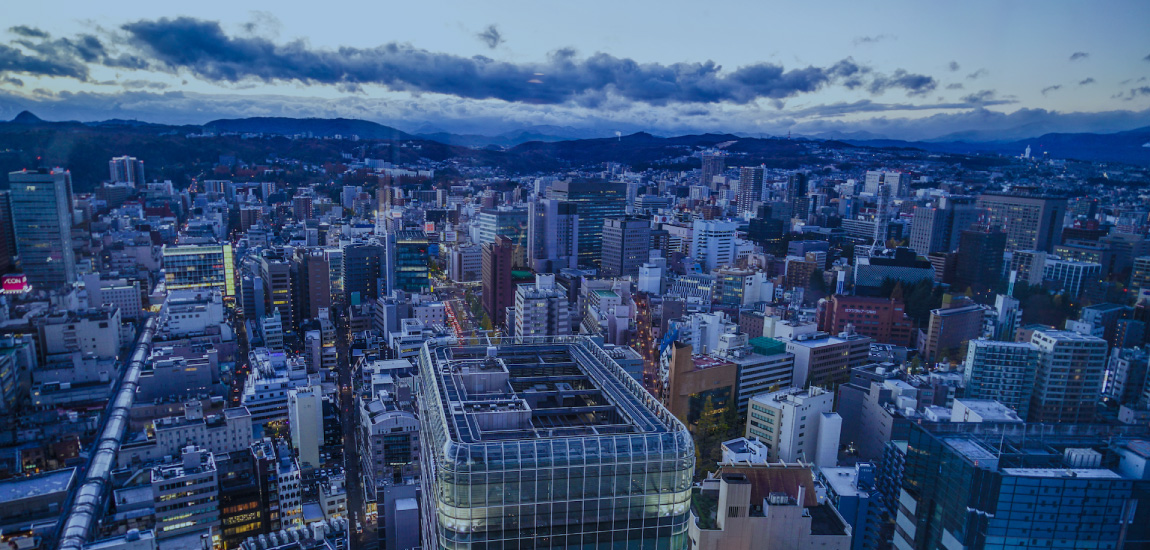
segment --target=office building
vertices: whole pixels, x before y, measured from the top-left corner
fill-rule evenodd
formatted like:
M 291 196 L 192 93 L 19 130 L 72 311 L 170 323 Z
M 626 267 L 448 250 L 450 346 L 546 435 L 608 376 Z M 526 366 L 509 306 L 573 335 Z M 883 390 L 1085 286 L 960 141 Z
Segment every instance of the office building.
M 880 194 L 883 187 L 889 188 L 891 197 L 904 197 L 909 195 L 909 189 L 910 175 L 899 172 L 883 171 L 868 171 L 865 176 L 863 191 L 876 196 Z
M 1142 299 L 1142 289 L 1150 290 L 1150 256 L 1140 256 L 1133 259 L 1132 269 L 1130 283 L 1130 290 L 1140 302 Z
M 794 386 L 803 388 L 813 385 L 829 388 L 833 391 L 837 386 L 850 380 L 850 370 L 868 363 L 871 338 L 855 333 L 841 333 L 836 337 L 824 332 L 812 332 L 803 334 L 796 334 L 791 338 L 783 339 L 786 345 L 786 351 L 795 356 L 795 366 L 793 380 Z
M 750 398 L 745 436 L 756 439 L 767 447 L 769 462 L 794 462 L 801 461 L 815 464 L 821 467 L 836 466 L 842 419 L 833 410 L 835 394 L 814 385 L 806 389 L 791 387 L 768 393 L 756 395 Z
M 482 286 L 483 290 L 482 298 L 484 310 L 495 326 L 502 326 L 506 316 L 506 308 L 511 307 L 514 303 L 515 296 L 511 278 L 513 244 L 510 239 L 505 236 L 498 236 L 495 242 L 483 244 Z
M 302 248 L 296 250 L 295 259 L 297 275 L 299 282 L 301 314 L 301 319 L 314 319 L 319 317 L 322 311 L 331 309 L 332 297 L 331 270 L 327 259 L 321 248 L 310 249 Z
M 958 359 L 959 348 L 965 342 L 977 339 L 982 333 L 985 312 L 982 306 L 975 304 L 956 307 L 935 309 L 931 311 L 925 340 L 918 344 L 926 361 L 940 361 L 944 359 Z
M 809 209 L 809 200 L 808 196 L 809 188 L 809 174 L 805 172 L 795 172 L 788 175 L 785 197 L 786 204 L 790 207 L 790 211 L 789 218 L 797 218 L 805 220 Z
M 1148 365 L 1150 354 L 1144 348 L 1116 348 L 1111 351 L 1108 361 L 1106 383 L 1103 395 L 1123 405 L 1138 405 L 1150 403 L 1146 391 L 1146 384 Z
M 322 404 L 323 399 L 318 387 L 310 387 L 293 389 L 288 391 L 288 421 L 292 445 L 296 451 L 300 465 L 304 468 L 316 468 L 323 465 L 320 458 L 320 447 L 323 431 Z
M 876 342 L 906 346 L 911 346 L 914 329 L 913 320 L 907 316 L 903 302 L 887 298 L 840 295 L 836 294 L 819 302 L 818 311 L 818 329 L 832 334 L 837 334 L 846 331 L 849 324 L 856 333 L 869 337 Z
M 9 173 L 9 197 L 16 244 L 21 267 L 33 288 L 40 290 L 52 290 L 71 283 L 76 279 L 77 271 L 71 236 L 72 222 L 72 184 L 70 172 L 58 169 L 50 171 L 44 169 L 36 171 L 25 170 Z
M 977 221 L 980 211 L 972 199 L 965 197 L 942 197 L 937 206 L 914 207 L 910 236 L 910 246 L 918 255 L 927 256 L 934 252 L 950 252 L 958 249 L 960 234 Z
M 298 304 L 300 298 L 297 294 L 298 283 L 290 261 L 281 250 L 265 250 L 258 260 L 259 275 L 265 287 L 264 291 L 267 313 L 279 315 L 282 330 L 286 340 L 293 338 L 298 328 L 299 314 Z
M 564 268 L 578 268 L 579 255 L 579 217 L 577 204 L 550 198 L 544 198 L 528 204 L 528 218 L 527 237 L 528 261 L 532 269 L 538 273 L 556 272 Z
M 473 244 L 464 244 L 452 247 L 448 250 L 448 277 L 454 282 L 469 282 L 480 281 L 482 277 L 482 261 L 483 255 L 481 246 Z
M 145 188 L 145 180 L 144 162 L 130 156 L 113 157 L 109 162 L 110 183 L 127 183 L 134 187 Z
M 1041 354 L 1038 347 L 1028 342 L 1022 343 L 978 339 L 970 342 L 965 360 L 963 374 L 965 386 L 965 396 L 969 398 L 994 400 L 1016 411 L 1021 418 L 1027 418 Z
M 1047 258 L 1043 273 L 1043 280 L 1053 283 L 1069 298 L 1073 300 L 1078 298 L 1089 284 L 1100 282 L 1104 276 L 1101 264 L 1054 258 Z
M 736 258 L 735 251 L 736 226 L 734 222 L 711 220 L 694 220 L 692 230 L 691 255 L 695 261 L 699 262 L 704 272 L 709 272 L 720 267 L 733 266 Z
M 445 548 L 486 545 L 568 547 L 608 547 L 614 544 L 658 548 L 685 548 L 695 451 L 687 430 L 588 337 L 570 337 L 526 345 L 438 346 L 429 342 L 420 355 L 420 419 L 427 452 L 421 454 L 423 545 Z M 634 472 L 620 478 L 618 472 L 633 462 L 660 474 L 637 484 Z M 500 481 L 488 491 L 486 478 L 499 472 Z M 646 499 L 659 499 L 659 506 L 631 506 Z M 580 388 L 575 394 L 563 388 Z
M 749 166 L 740 168 L 740 175 L 738 193 L 737 209 L 740 216 L 745 214 L 754 212 L 755 203 L 762 201 L 762 193 L 764 181 L 764 168 L 761 166 Z
M 1123 437 L 1121 431 L 1100 426 L 1036 426 L 975 423 L 915 424 L 909 430 L 903 480 L 899 489 L 894 547 L 912 549 L 964 548 L 974 550 L 1010 548 L 1053 548 L 1058 547 L 1131 548 L 1144 546 L 1146 539 L 1146 512 L 1133 503 L 1143 491 L 1140 480 L 1101 465 L 1126 463 L 1124 444 L 1143 448 L 1144 442 Z
M 526 242 L 528 231 L 528 209 L 522 207 L 505 206 L 496 208 L 482 208 L 474 220 L 475 232 L 475 243 L 480 244 L 495 242 L 495 238 L 500 235 L 508 236 L 516 246 L 523 246 Z
M 341 260 L 343 288 L 346 304 L 353 305 L 370 302 L 378 298 L 382 293 L 386 295 L 386 282 L 382 283 L 387 277 L 386 247 L 377 242 L 354 243 L 343 247 Z
M 403 230 L 387 234 L 386 267 L 387 285 L 386 290 L 388 294 L 396 290 L 413 293 L 427 292 L 430 288 L 428 247 L 429 243 L 427 235 L 421 230 Z
M 1034 250 L 1051 252 L 1060 239 L 1067 203 L 1065 198 L 1049 197 L 1033 195 L 1015 195 L 989 193 L 979 196 L 978 207 L 985 211 L 986 223 L 1004 228 L 1006 235 L 1005 251 L 1010 252 L 1017 250 Z
M 150 478 L 156 517 L 155 533 L 158 540 L 168 539 L 193 532 L 219 527 L 219 506 L 217 473 L 213 454 L 194 446 L 183 448 L 183 454 L 178 462 L 162 465 L 152 469 Z
M 601 267 L 600 274 L 605 277 L 637 277 L 639 268 L 649 258 L 650 244 L 650 220 L 628 216 L 623 218 L 614 218 L 604 220 Z
M 577 249 L 578 255 L 578 268 L 600 267 L 603 231 L 603 225 L 606 219 L 623 217 L 626 213 L 626 187 L 625 183 L 586 181 L 558 181 L 553 184 L 549 191 L 550 198 L 575 204 L 579 216 Z
M 519 284 L 516 289 L 514 305 L 515 310 L 514 323 L 514 339 L 516 343 L 522 343 L 540 336 L 560 336 L 569 335 L 573 333 L 570 317 L 570 308 L 567 297 L 567 289 L 555 283 L 555 274 L 537 274 L 535 283 Z
M 1002 279 L 1006 238 L 1006 233 L 993 226 L 976 225 L 961 232 L 958 249 L 958 254 L 955 272 L 955 286 L 959 289 L 970 289 L 974 292 L 984 292 L 993 290 Z
M 740 415 L 747 414 L 749 401 L 752 396 L 793 385 L 794 356 L 786 351 L 784 342 L 770 338 L 758 337 L 749 340 L 750 354 L 745 349 L 725 354 L 725 358 L 737 366 L 737 408 Z
M 819 469 L 819 478 L 826 490 L 828 503 L 834 506 L 852 530 L 851 550 L 866 550 L 878 548 L 889 541 L 889 533 L 884 531 L 885 524 L 883 499 L 885 495 L 877 488 L 877 469 L 875 463 L 861 462 L 852 467 L 825 467 Z
M 236 297 L 233 251 L 230 244 L 216 245 L 196 245 L 164 246 L 162 250 L 162 266 L 164 273 L 164 280 L 167 290 L 196 289 L 217 289 L 226 297 Z
M 366 488 L 373 494 L 385 487 L 412 476 L 419 459 L 419 421 L 414 413 L 399 409 L 393 401 L 378 398 L 365 403 L 359 410 L 360 453 Z
M 1032 334 L 1031 341 L 1042 353 L 1037 368 L 1028 419 L 1030 423 L 1081 423 L 1092 422 L 1095 418 L 1095 410 L 1103 388 L 1108 346 L 1104 339 L 1066 331 L 1052 330 L 1037 330 Z
M 717 416 L 735 404 L 738 381 L 738 368 L 735 363 L 715 355 L 695 354 L 692 345 L 674 341 L 662 354 L 659 374 L 662 402 L 675 417 L 688 426 L 696 425 L 709 401 Z

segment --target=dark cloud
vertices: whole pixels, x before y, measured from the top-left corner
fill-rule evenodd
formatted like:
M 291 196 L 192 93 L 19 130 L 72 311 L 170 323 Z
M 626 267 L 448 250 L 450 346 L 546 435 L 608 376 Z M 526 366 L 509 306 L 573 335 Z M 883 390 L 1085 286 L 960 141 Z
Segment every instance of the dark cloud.
M 640 62 L 599 52 L 583 59 L 570 49 L 556 50 L 545 62 L 517 64 L 477 56 L 470 58 L 424 50 L 407 44 L 391 43 L 372 48 L 313 49 L 300 40 L 278 45 L 265 38 L 228 36 L 217 22 L 184 17 L 173 19 L 145 20 L 123 25 L 130 44 L 139 49 L 152 67 L 173 72 L 187 71 L 205 80 L 232 84 L 244 80 L 281 81 L 348 86 L 376 84 L 398 91 L 439 93 L 472 99 L 496 99 L 513 102 L 545 104 L 573 103 L 598 108 L 611 96 L 648 104 L 729 102 L 743 104 L 760 99 L 784 99 L 839 83 L 850 89 L 863 87 L 875 94 L 898 88 L 912 95 L 923 95 L 938 86 L 934 78 L 898 70 L 888 77 L 847 58 L 829 67 L 809 67 L 787 70 L 778 64 L 760 63 L 726 71 L 715 62 L 661 64 Z
M 1140 87 L 1132 88 L 1126 94 L 1120 93 L 1113 97 L 1119 97 L 1128 101 L 1141 96 L 1150 96 L 1150 86 L 1142 86 Z
M 980 68 L 974 72 L 967 75 L 966 78 L 972 80 L 980 78 L 987 75 L 988 71 L 984 68 Z
M 985 105 L 996 104 L 998 101 L 996 92 L 992 90 L 981 90 L 960 98 L 965 102 L 972 105 Z
M 28 55 L 19 49 L 6 45 L 0 44 L 0 73 L 17 73 L 40 76 L 56 76 L 69 77 L 81 80 L 88 80 L 88 70 L 85 64 L 71 57 L 63 57 L 56 55 Z
M 1041 91 L 1042 95 L 1046 96 L 1049 92 L 1056 91 L 1062 88 L 1062 85 L 1053 85 L 1045 87 Z
M 6 76 L 0 76 L 0 82 L 14 86 L 19 87 L 24 87 L 24 82 L 17 78 Z
M 959 90 L 964 89 L 964 85 L 961 83 L 951 83 L 946 86 L 946 89 L 957 90 Z
M 1091 84 L 1096 82 L 1094 78 L 1090 77 L 1087 78 L 1080 81 L 1079 81 L 1078 85 L 1081 86 Z
M 1148 55 L 1141 59 L 1144 61 L 1150 62 L 1150 54 L 1148 54 Z
M 854 38 L 852 42 L 856 46 L 864 44 L 871 44 L 894 39 L 894 36 L 885 34 L 878 34 L 880 35 L 868 36 L 861 36 Z
M 960 66 L 958 62 L 956 61 L 951 61 L 948 65 L 948 69 L 952 72 L 954 72 L 960 70 Z
M 1070 61 L 1075 61 L 1087 58 L 1090 55 L 1086 52 L 1079 51 L 1073 53 L 1069 58 Z
M 23 25 L 18 25 L 8 28 L 9 32 L 22 36 L 30 38 L 46 38 L 50 35 L 47 32 L 40 29 Z
M 476 34 L 477 39 L 478 38 L 491 49 L 494 49 L 504 42 L 505 40 L 495 24 L 487 26 L 482 32 Z

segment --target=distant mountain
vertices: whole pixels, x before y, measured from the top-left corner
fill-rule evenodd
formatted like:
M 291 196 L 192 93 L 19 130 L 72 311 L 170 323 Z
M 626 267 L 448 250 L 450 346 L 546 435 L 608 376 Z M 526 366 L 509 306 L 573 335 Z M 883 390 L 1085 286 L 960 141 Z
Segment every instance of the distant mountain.
M 493 147 L 509 148 L 531 141 L 554 142 L 570 140 L 603 138 L 609 137 L 612 133 L 595 130 L 547 125 L 537 125 L 512 130 L 493 135 L 469 134 L 459 134 L 448 132 L 439 128 L 424 125 L 415 133 L 418 137 L 449 144 L 476 148 Z
M 17 124 L 31 125 L 42 124 L 44 121 L 32 113 L 25 110 L 16 115 L 16 117 L 10 122 Z
M 356 135 L 362 139 L 407 140 L 417 138 L 400 130 L 373 122 L 356 119 L 291 118 L 281 117 L 253 117 L 240 119 L 223 119 L 215 120 L 203 125 L 204 130 L 219 133 L 225 132 L 288 135 L 305 134 L 309 133 L 315 137 L 332 137 L 336 135 L 347 136 Z

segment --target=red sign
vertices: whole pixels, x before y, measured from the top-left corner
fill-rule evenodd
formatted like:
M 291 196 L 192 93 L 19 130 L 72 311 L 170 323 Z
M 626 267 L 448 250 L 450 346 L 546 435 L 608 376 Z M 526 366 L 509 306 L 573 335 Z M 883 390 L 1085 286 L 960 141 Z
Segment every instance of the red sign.
M 22 274 L 11 274 L 3 276 L 3 294 L 19 294 L 29 292 L 32 287 L 28 284 L 26 275 Z

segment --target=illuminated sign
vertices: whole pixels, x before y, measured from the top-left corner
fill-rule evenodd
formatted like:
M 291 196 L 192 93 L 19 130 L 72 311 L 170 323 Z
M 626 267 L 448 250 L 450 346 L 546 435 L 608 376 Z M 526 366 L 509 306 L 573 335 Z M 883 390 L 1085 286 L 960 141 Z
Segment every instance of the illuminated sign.
M 31 291 L 31 287 L 28 282 L 25 274 L 10 274 L 3 276 L 3 294 L 23 294 Z
M 843 312 L 850 313 L 876 314 L 877 314 L 877 310 L 866 310 L 851 308 L 844 308 Z

